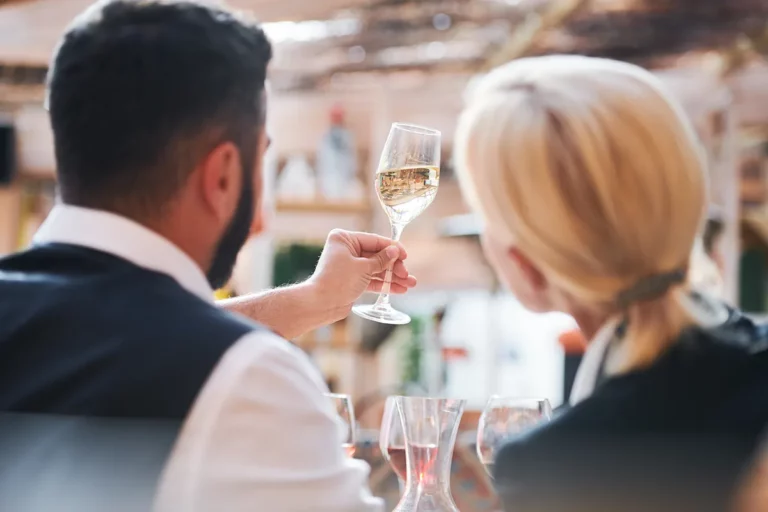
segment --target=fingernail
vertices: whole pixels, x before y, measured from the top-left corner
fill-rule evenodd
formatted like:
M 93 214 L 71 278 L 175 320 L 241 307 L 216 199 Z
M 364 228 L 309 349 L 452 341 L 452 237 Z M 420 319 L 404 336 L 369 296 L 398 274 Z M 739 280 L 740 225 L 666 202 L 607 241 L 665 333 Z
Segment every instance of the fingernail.
M 399 255 L 399 250 L 396 246 L 391 246 L 386 249 L 385 254 L 386 254 L 388 258 L 393 259 L 398 257 Z

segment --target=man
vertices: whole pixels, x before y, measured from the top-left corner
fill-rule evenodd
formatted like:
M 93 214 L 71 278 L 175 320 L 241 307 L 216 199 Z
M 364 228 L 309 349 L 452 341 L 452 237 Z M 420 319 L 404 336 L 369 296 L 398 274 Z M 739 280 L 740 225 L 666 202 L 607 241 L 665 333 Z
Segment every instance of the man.
M 225 283 L 250 229 L 262 192 L 261 161 L 269 142 L 264 129 L 266 106 L 264 83 L 272 48 L 259 27 L 227 11 L 190 0 L 99 1 L 79 17 L 64 36 L 50 69 L 48 106 L 53 131 L 61 200 L 37 234 L 33 248 L 0 261 L 0 411 L 106 417 L 187 420 L 173 460 L 190 460 L 185 476 L 170 468 L 168 478 L 189 492 L 167 485 L 163 503 L 190 499 L 196 510 L 377 510 L 381 504 L 367 493 L 365 464 L 346 459 L 340 447 L 341 427 L 323 394 L 326 385 L 303 353 L 273 332 L 288 339 L 347 315 L 353 302 L 366 290 L 379 290 L 384 269 L 394 262 L 396 278 L 392 290 L 402 292 L 416 283 L 403 266 L 404 249 L 374 235 L 332 231 L 315 273 L 306 283 L 225 303 L 226 308 L 258 319 L 266 328 L 212 305 L 212 290 Z

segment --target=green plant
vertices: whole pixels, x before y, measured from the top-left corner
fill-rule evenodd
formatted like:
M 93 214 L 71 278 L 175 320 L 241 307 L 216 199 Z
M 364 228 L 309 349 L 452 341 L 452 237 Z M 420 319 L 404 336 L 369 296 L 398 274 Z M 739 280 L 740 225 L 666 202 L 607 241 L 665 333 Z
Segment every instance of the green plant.
M 411 335 L 408 341 L 404 346 L 402 372 L 402 384 L 420 384 L 422 379 L 422 362 L 424 347 L 424 321 L 420 318 L 412 318 L 410 325 Z
M 277 287 L 302 281 L 311 276 L 315 269 L 318 260 L 322 252 L 323 246 L 304 244 L 291 244 L 280 248 L 276 253 L 274 258 L 273 277 L 273 285 Z

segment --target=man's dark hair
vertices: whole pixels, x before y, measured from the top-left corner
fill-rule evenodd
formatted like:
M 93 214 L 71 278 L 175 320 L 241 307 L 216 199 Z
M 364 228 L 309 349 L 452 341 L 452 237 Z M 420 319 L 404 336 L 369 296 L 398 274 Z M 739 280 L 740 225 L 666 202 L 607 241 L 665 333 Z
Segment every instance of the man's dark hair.
M 244 152 L 253 154 L 264 119 L 262 100 L 267 66 L 272 54 L 271 46 L 260 27 L 226 10 L 191 0 L 160 1 L 108 0 L 96 4 L 77 19 L 63 38 L 50 68 L 48 105 L 53 131 L 61 197 L 66 203 L 138 215 L 156 215 L 181 189 L 200 158 L 222 141 L 232 141 Z

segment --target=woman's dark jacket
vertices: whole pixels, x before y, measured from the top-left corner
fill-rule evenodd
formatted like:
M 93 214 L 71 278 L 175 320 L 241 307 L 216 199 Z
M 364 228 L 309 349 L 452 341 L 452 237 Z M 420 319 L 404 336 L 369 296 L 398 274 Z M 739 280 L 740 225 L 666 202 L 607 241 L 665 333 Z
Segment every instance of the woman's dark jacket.
M 768 330 L 734 310 L 726 323 L 714 329 L 691 328 L 684 332 L 676 343 L 649 368 L 604 380 L 589 398 L 560 414 L 551 422 L 509 443 L 500 452 L 495 463 L 495 483 L 507 512 L 690 512 L 727 511 L 741 476 L 747 471 L 760 444 L 768 439 Z

